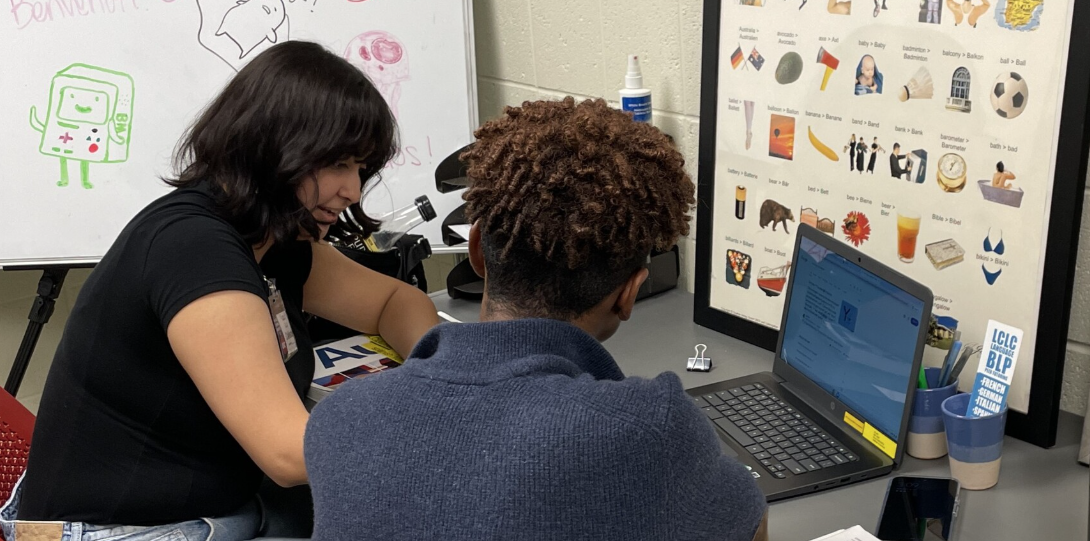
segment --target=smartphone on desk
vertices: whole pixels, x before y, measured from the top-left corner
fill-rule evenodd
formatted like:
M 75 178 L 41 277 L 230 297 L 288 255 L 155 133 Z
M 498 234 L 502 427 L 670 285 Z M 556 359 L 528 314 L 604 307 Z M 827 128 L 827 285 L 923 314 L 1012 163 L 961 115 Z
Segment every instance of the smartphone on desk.
M 960 485 L 956 479 L 923 477 L 899 476 L 890 480 L 879 520 L 876 537 L 883 541 L 954 541 L 955 527 L 959 511 Z

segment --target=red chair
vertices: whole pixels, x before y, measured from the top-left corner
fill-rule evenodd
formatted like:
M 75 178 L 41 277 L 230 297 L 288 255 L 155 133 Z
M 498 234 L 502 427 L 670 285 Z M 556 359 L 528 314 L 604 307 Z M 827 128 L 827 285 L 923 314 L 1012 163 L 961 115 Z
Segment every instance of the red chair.
M 15 484 L 26 468 L 32 434 L 35 421 L 35 416 L 12 396 L 0 388 L 0 502 L 6 502 L 10 496 Z M 0 533 L 0 540 L 4 539 L 2 533 Z

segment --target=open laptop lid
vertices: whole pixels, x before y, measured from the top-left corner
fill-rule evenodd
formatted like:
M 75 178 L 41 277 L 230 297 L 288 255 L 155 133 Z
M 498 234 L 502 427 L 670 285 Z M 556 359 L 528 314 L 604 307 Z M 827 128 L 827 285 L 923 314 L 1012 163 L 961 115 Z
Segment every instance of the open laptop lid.
M 773 370 L 793 392 L 853 435 L 899 465 L 903 458 L 908 424 L 934 297 L 929 289 L 857 250 L 805 224 L 797 226 L 797 234 Z

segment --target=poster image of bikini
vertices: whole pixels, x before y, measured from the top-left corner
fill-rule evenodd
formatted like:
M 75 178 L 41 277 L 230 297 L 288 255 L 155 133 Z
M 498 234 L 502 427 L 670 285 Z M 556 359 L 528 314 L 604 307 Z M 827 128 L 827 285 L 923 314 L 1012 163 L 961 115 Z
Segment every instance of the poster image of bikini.
M 200 45 L 225 62 L 236 72 L 252 58 L 273 45 L 288 40 L 290 32 L 290 22 L 286 12 L 284 0 L 195 0 L 201 17 L 197 38 Z
M 375 30 L 362 33 L 351 40 L 344 53 L 344 58 L 366 74 L 382 95 L 396 118 L 399 113 L 399 102 L 402 91 L 401 84 L 410 80 L 410 68 L 405 46 L 401 40 L 386 31 Z

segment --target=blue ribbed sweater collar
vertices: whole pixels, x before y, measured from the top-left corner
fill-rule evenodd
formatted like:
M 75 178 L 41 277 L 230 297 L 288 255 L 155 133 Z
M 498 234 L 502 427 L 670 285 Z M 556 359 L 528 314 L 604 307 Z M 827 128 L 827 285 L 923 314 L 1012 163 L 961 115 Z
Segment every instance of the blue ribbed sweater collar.
M 538 373 L 566 374 L 574 377 L 586 372 L 595 379 L 621 380 L 625 377 L 613 358 L 598 341 L 581 329 L 567 322 L 545 319 L 520 319 L 518 320 L 476 323 L 443 324 L 434 328 L 422 337 L 402 369 L 449 381 L 484 384 L 517 376 Z

